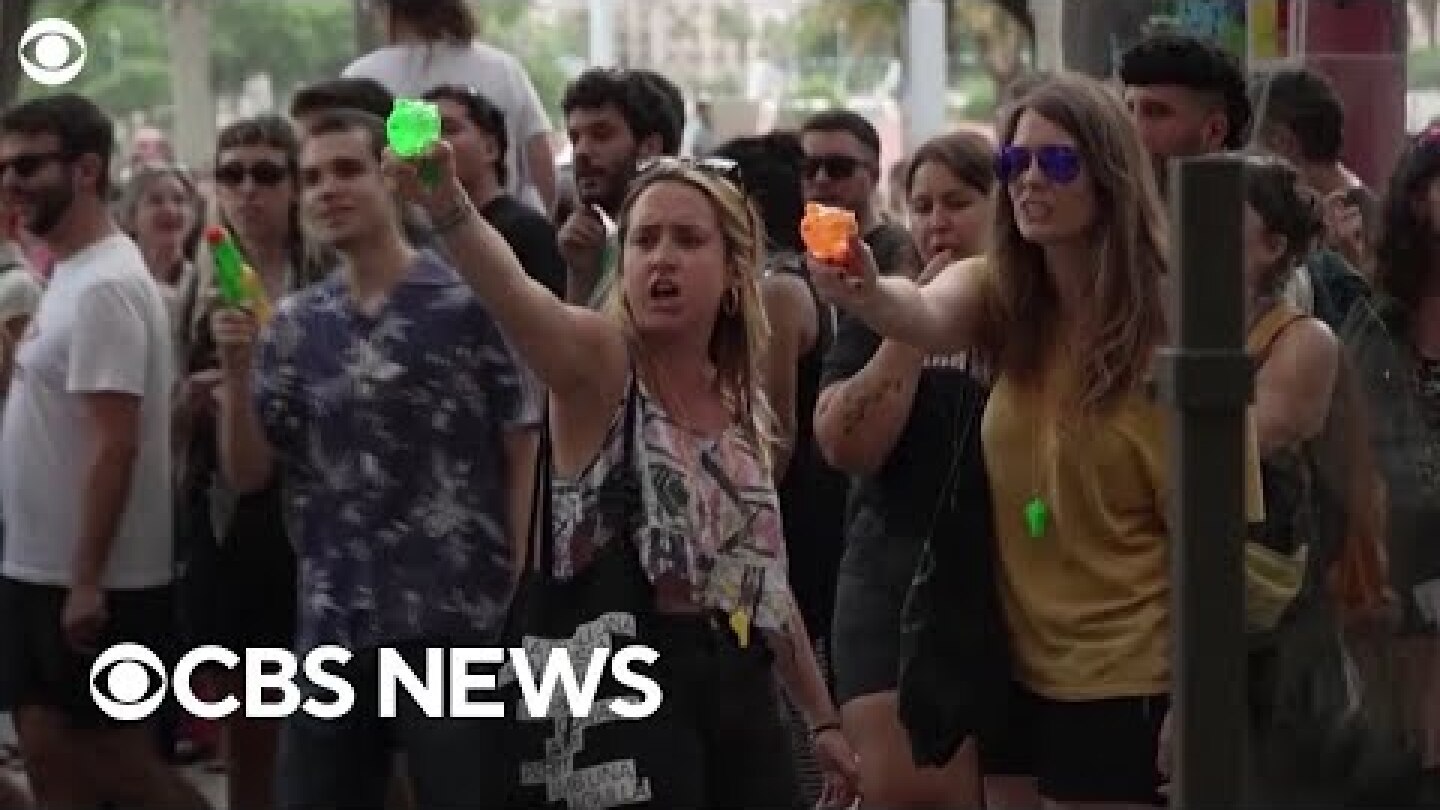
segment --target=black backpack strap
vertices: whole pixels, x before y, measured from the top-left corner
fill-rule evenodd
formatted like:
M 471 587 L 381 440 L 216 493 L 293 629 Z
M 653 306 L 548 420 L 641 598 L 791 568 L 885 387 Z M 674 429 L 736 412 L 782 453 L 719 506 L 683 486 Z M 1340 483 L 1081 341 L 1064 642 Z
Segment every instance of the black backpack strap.
M 551 546 L 553 542 L 552 477 L 553 472 L 551 438 L 549 419 L 549 396 L 547 391 L 542 400 L 538 448 L 532 490 L 532 505 L 524 570 L 544 572 L 548 573 L 553 553 Z

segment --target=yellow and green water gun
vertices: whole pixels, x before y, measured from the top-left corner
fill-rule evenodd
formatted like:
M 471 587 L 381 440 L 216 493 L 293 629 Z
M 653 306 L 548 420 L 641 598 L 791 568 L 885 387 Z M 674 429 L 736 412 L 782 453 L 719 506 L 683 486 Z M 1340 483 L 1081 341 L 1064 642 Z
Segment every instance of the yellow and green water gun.
M 268 322 L 272 309 L 262 283 L 254 268 L 245 261 L 233 239 L 223 227 L 213 226 L 206 230 L 206 239 L 210 247 L 214 265 L 216 285 L 222 299 L 227 306 L 244 309 L 251 312 L 261 324 Z

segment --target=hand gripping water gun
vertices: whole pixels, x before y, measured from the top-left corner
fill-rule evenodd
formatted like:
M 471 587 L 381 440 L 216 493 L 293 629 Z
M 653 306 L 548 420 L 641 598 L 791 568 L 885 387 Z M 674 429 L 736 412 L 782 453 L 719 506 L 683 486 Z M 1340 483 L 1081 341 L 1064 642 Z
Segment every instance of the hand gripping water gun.
M 233 240 L 225 230 L 217 225 L 206 230 L 206 240 L 210 246 L 215 268 L 216 283 L 222 299 L 227 306 L 249 310 L 262 325 L 269 320 L 271 313 L 270 303 L 258 275 L 253 268 L 245 262 Z
M 386 123 L 387 139 L 392 150 L 402 158 L 413 159 L 423 156 L 441 135 L 441 122 L 438 107 L 435 103 L 418 100 L 401 98 L 397 99 Z M 427 188 L 433 188 L 439 179 L 438 167 L 428 160 L 420 165 L 420 178 Z
M 848 210 L 831 207 L 812 202 L 807 204 L 806 212 L 801 222 L 801 236 L 810 254 L 821 261 L 837 264 L 846 264 L 849 259 L 849 238 L 858 232 L 858 223 L 854 213 Z

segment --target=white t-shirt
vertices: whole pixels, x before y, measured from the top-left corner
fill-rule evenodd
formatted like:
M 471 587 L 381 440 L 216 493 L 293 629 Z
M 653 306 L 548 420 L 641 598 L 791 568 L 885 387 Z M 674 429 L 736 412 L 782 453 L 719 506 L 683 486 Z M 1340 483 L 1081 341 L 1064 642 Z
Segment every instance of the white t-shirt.
M 524 160 L 528 145 L 535 135 L 551 132 L 551 124 L 529 76 L 518 60 L 508 53 L 484 43 L 477 42 L 468 46 L 440 43 L 427 46 L 390 46 L 362 56 L 345 69 L 342 75 L 348 78 L 370 78 L 379 82 L 397 97 L 416 98 L 441 85 L 455 85 L 472 89 L 494 104 L 504 114 L 509 144 L 506 157 L 508 172 L 506 188 L 511 195 L 541 210 L 541 200 L 533 185 L 532 173 Z
M 6 524 L 3 574 L 25 582 L 62 586 L 70 584 L 80 532 L 88 466 L 94 450 L 93 429 L 83 394 L 98 392 L 128 393 L 141 397 L 139 445 L 126 504 L 102 578 L 103 588 L 136 589 L 162 586 L 171 580 L 173 543 L 170 438 L 170 396 L 175 372 L 169 317 L 161 294 L 131 238 L 117 232 L 57 264 L 44 297 L 18 352 L 0 439 L 0 487 Z

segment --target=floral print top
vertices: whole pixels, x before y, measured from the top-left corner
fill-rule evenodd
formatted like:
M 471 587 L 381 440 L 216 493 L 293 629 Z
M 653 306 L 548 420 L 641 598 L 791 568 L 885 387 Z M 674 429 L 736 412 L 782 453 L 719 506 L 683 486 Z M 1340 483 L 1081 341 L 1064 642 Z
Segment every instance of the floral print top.
M 356 308 L 341 272 L 283 301 L 263 337 L 257 359 L 256 388 L 261 423 L 277 455 L 288 533 L 296 547 L 299 571 L 297 646 L 302 652 L 327 643 L 361 649 L 414 640 L 490 643 L 501 628 L 511 589 L 511 551 L 508 539 L 504 432 L 538 428 L 539 408 L 535 387 L 490 316 L 450 266 L 431 253 L 423 253 L 377 314 L 372 316 Z
M 660 604 L 680 603 L 729 615 L 743 609 L 754 627 L 778 632 L 788 629 L 792 615 L 782 525 L 777 496 L 770 476 L 742 430 L 734 425 L 717 439 L 703 438 L 675 421 L 632 375 L 628 396 L 637 397 L 633 457 L 640 470 L 640 496 L 632 539 Z M 600 547 L 619 538 L 623 521 L 601 506 L 602 494 L 623 472 L 627 399 L 612 419 L 610 430 L 597 458 L 572 481 L 557 476 L 554 482 L 555 576 L 567 579 L 582 570 Z

